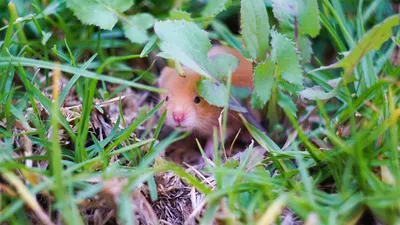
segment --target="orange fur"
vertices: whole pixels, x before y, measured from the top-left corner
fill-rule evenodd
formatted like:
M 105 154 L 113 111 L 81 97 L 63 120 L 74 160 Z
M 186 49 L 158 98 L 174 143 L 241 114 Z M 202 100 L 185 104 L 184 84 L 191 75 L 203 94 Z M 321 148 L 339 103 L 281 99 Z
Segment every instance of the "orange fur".
M 190 69 L 185 69 L 185 77 L 181 77 L 174 68 L 166 67 L 162 70 L 159 80 L 159 86 L 167 91 L 167 93 L 160 96 L 160 100 L 165 100 L 168 95 L 168 99 L 162 107 L 161 111 L 167 110 L 166 124 L 174 128 L 196 131 L 199 135 L 206 136 L 212 136 L 212 128 L 218 126 L 218 118 L 220 115 L 222 108 L 210 105 L 203 98 L 197 105 L 194 101 L 195 97 L 198 96 L 196 89 L 196 82 L 200 80 L 203 77 Z M 230 48 L 222 46 L 214 46 L 209 53 L 209 57 L 222 53 L 230 54 L 236 57 L 240 62 L 238 67 L 232 74 L 232 85 L 237 86 L 252 88 L 252 64 L 236 51 Z M 230 120 L 228 123 L 228 133 L 234 133 L 239 128 L 236 115 L 236 113 L 230 113 Z M 185 120 L 180 124 L 181 126 L 174 120 L 173 113 L 185 113 Z

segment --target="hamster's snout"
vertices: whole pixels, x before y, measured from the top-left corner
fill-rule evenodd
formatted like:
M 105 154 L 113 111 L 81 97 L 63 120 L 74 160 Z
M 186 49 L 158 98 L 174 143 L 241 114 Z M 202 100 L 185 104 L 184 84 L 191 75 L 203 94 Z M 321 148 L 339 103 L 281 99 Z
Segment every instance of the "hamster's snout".
M 179 124 L 181 124 L 185 119 L 185 113 L 183 112 L 174 112 L 172 113 L 174 121 L 178 123 Z

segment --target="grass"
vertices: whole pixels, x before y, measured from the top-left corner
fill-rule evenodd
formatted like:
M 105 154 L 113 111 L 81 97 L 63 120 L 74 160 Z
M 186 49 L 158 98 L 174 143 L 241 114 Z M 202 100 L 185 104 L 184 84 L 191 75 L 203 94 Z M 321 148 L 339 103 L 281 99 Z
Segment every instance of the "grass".
M 166 150 L 191 138 L 188 133 L 163 132 L 165 115 L 155 115 L 162 103 L 154 100 L 161 91 L 155 84 L 161 61 L 154 58 L 156 37 L 152 37 L 147 45 L 133 44 L 123 36 L 120 23 L 111 31 L 104 31 L 92 26 L 82 25 L 62 1 L 15 1 L 11 3 L 0 0 L 0 15 L 2 22 L 0 29 L 0 224 L 135 224 L 184 224 L 215 224 L 217 220 L 223 224 L 324 224 L 400 224 L 400 129 L 400 71 L 399 28 L 394 29 L 393 36 L 379 50 L 368 53 L 357 66 L 353 73 L 361 82 L 352 82 L 340 88 L 334 98 L 322 101 L 297 100 L 297 119 L 289 112 L 264 113 L 263 120 L 269 129 L 265 134 L 243 119 L 245 126 L 255 140 L 250 145 L 236 144 L 234 149 L 242 152 L 224 159 L 231 143 L 214 151 L 215 160 L 201 171 L 181 162 L 171 162 Z M 309 71 L 341 58 L 337 53 L 351 50 L 362 36 L 376 24 L 398 11 L 399 4 L 387 1 L 354 1 L 322 0 L 320 4 L 320 21 L 322 28 L 320 35 L 312 40 L 314 53 L 312 62 L 304 65 L 304 70 Z M 197 20 L 210 22 L 210 36 L 241 48 L 235 31 L 239 1 L 233 1 L 231 7 L 211 22 L 198 16 Z M 172 4 L 179 5 L 179 1 L 163 2 L 142 0 L 126 13 L 149 12 L 159 19 L 165 19 Z M 305 73 L 306 86 L 318 85 L 328 92 L 333 90 L 327 81 L 344 76 L 339 69 Z M 199 14 L 197 0 L 181 6 L 195 15 Z M 183 145 L 184 153 L 189 154 L 191 147 Z M 215 135 L 226 131 L 214 129 Z

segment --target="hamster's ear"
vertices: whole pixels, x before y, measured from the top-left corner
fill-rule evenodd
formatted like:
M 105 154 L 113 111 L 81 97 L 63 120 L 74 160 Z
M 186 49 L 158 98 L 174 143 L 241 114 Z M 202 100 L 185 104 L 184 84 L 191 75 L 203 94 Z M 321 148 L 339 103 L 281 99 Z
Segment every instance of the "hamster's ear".
M 163 68 L 157 81 L 158 86 L 162 86 L 167 81 L 168 77 L 172 76 L 175 72 L 176 73 L 175 69 L 167 66 Z

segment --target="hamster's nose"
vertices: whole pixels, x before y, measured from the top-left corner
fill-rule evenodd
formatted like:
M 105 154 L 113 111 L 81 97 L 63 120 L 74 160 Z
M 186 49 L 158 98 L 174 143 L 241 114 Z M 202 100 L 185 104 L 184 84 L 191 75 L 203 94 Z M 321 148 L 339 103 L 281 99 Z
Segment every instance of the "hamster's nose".
M 184 121 L 185 117 L 185 113 L 183 112 L 173 112 L 173 119 L 178 123 L 182 123 Z

